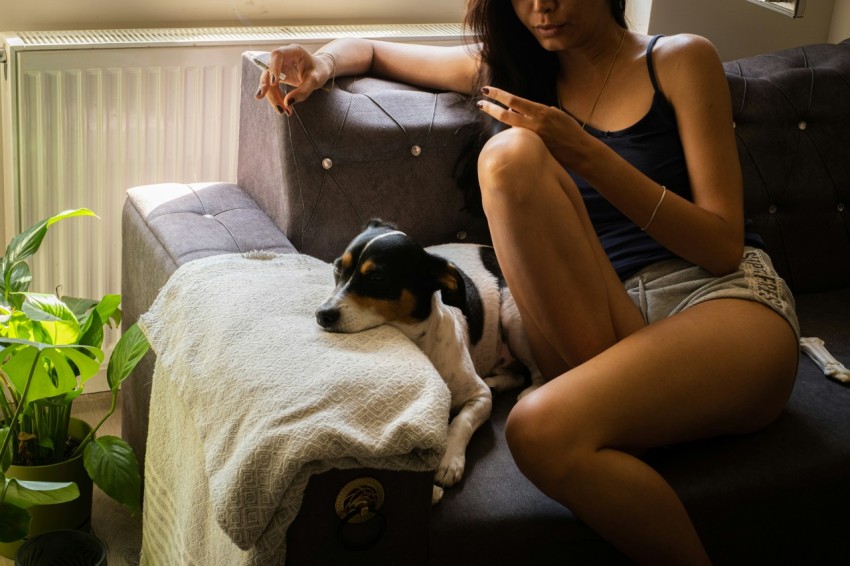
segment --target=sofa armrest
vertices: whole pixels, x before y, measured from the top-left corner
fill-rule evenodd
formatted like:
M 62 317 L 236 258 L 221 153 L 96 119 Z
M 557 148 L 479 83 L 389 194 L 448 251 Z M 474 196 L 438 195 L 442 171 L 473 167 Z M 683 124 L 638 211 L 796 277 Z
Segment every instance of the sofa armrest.
M 242 93 L 237 184 L 266 211 L 299 251 L 326 260 L 336 257 L 369 219 L 377 217 L 394 222 L 423 245 L 454 241 L 487 242 L 486 222 L 465 210 L 464 197 L 455 173 L 459 162 L 477 133 L 477 115 L 465 96 L 452 92 L 436 92 L 369 77 L 343 77 L 314 92 L 309 99 L 294 106 L 293 116 L 279 115 L 268 103 L 254 99 L 260 69 L 253 61 L 254 53 L 243 54 Z
M 195 259 L 225 253 L 237 253 L 260 249 L 283 253 L 295 252 L 294 247 L 262 210 L 236 185 L 224 183 L 200 183 L 190 184 L 165 183 L 128 189 L 122 216 L 122 293 L 123 329 L 127 329 L 148 309 L 172 273 L 182 264 Z M 143 468 L 151 387 L 155 356 L 150 352 L 135 369 L 132 376 L 122 386 L 122 435 L 133 446 Z

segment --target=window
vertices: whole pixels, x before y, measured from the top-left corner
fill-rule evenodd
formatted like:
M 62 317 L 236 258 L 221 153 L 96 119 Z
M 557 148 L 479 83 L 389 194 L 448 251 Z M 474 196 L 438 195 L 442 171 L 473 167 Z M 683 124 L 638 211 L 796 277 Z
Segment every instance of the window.
M 803 17 L 806 0 L 749 0 L 749 1 L 766 7 L 794 18 L 801 18 Z

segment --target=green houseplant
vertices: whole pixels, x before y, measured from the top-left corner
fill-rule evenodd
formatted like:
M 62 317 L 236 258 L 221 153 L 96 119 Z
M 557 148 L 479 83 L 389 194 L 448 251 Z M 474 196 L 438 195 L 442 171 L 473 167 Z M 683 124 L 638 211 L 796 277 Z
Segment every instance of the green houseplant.
M 11 239 L 0 263 L 0 374 L 0 411 L 3 425 L 0 429 L 0 542 L 18 541 L 28 535 L 31 506 L 65 503 L 78 497 L 79 491 L 73 482 L 35 482 L 6 477 L 11 465 L 41 465 L 62 462 L 82 455 L 87 474 L 103 491 L 135 513 L 140 505 L 141 482 L 138 462 L 128 442 L 113 436 L 96 437 L 96 432 L 116 408 L 119 387 L 149 348 L 147 340 L 135 325 L 122 334 L 109 359 L 106 375 L 112 397 L 108 413 L 81 438 L 73 439 L 69 436 L 72 402 L 83 392 L 84 384 L 98 372 L 104 359 L 103 346 L 105 326 L 120 323 L 120 295 L 107 295 L 99 301 L 28 292 L 32 277 L 27 260 L 38 250 L 50 226 L 63 219 L 94 215 L 88 208 L 63 212 L 41 221 Z

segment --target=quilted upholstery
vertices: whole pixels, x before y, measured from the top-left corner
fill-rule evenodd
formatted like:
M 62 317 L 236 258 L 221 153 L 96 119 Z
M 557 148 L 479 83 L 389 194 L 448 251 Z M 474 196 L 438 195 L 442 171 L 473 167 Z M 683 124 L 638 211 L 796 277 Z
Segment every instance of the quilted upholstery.
M 745 182 L 745 205 L 748 216 L 765 241 L 776 267 L 795 292 L 825 291 L 850 285 L 850 41 L 837 46 L 828 44 L 806 46 L 725 63 L 725 67 L 732 95 L 738 145 Z
M 486 224 L 464 211 L 463 195 L 453 175 L 459 157 L 474 133 L 472 113 L 465 97 L 455 93 L 425 91 L 373 78 L 337 79 L 333 88 L 315 91 L 308 104 L 296 105 L 293 117 L 279 116 L 272 109 L 242 114 L 238 184 L 260 203 L 300 251 L 326 260 L 336 257 L 369 219 L 377 217 L 400 224 L 406 232 L 425 245 L 450 241 L 486 241 Z M 281 169 L 256 175 L 256 171 L 266 168 L 272 151 L 280 151 L 280 158 L 272 161 Z M 253 64 L 247 64 L 243 80 L 256 85 L 258 72 Z M 269 174 L 289 190 L 271 192 L 275 198 L 269 200 Z
M 162 183 L 154 185 L 135 187 L 128 191 L 129 200 L 146 220 L 153 233 L 178 265 L 195 259 L 223 253 L 240 253 L 255 250 L 268 250 L 280 253 L 296 251 L 262 210 L 235 185 L 224 183 L 196 183 L 190 184 Z M 193 238 L 197 238 L 206 243 L 201 248 L 193 244 Z

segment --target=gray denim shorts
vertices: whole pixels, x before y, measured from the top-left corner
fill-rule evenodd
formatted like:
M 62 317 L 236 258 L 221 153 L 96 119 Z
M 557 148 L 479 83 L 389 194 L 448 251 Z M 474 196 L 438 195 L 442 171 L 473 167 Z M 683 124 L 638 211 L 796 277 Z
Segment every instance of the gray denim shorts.
M 666 260 L 650 265 L 626 280 L 624 284 L 628 294 L 641 311 L 647 324 L 665 318 L 698 304 L 712 299 L 733 298 L 756 301 L 770 307 L 790 324 L 799 340 L 801 335 L 793 296 L 785 281 L 777 274 L 769 257 L 763 250 L 746 246 L 738 271 L 718 278 L 702 268 L 680 259 Z

